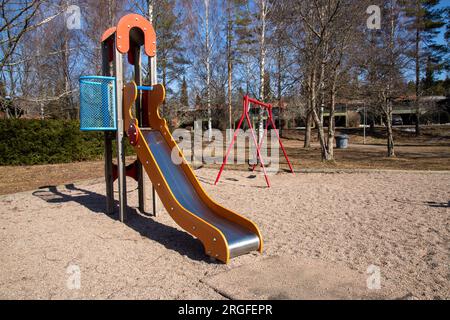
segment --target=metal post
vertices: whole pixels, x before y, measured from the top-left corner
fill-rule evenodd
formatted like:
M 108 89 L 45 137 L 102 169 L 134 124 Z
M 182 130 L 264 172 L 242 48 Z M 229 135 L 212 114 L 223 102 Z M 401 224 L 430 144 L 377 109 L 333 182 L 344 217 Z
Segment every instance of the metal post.
M 143 168 L 141 163 L 138 158 L 137 172 L 138 170 L 138 197 L 139 209 L 142 214 L 146 212 L 145 186 L 144 179 L 144 173 Z M 135 81 L 137 86 L 142 86 L 141 65 L 141 49 L 139 46 L 135 46 L 134 55 L 135 53 L 134 59 L 134 63 Z M 135 103 L 136 109 L 136 114 L 139 124 L 142 125 L 143 117 L 141 105 L 142 101 L 142 92 L 138 89 L 138 95 Z
M 261 164 L 265 178 L 267 186 L 270 187 L 270 182 L 269 182 L 264 163 L 259 150 L 259 146 L 256 137 L 251 121 L 249 114 L 249 106 L 250 100 L 248 96 L 244 96 L 243 101 L 243 113 L 234 134 L 233 139 L 227 151 L 220 169 L 215 181 L 215 185 L 217 184 L 220 178 L 222 172 L 227 162 L 227 159 L 230 153 L 236 139 L 239 130 L 245 119 L 251 131 L 254 145 L 256 149 L 257 157 Z
M 366 108 L 365 104 L 363 108 L 364 120 L 364 124 L 363 133 L 364 131 L 363 137 L 364 135 L 363 142 L 364 146 L 366 143 Z
M 149 73 L 150 85 L 154 86 L 153 85 L 157 84 L 157 57 L 156 55 L 153 57 L 149 57 Z M 152 184 L 152 204 L 153 214 L 156 218 L 157 213 L 157 209 L 156 192 L 154 187 Z M 148 16 L 149 20 L 153 25 L 153 1 L 149 1 L 148 4 Z
M 345 126 L 347 129 L 349 125 L 348 116 L 348 108 L 346 104 L 345 109 L 345 114 L 346 112 L 345 121 Z
M 294 174 L 294 171 L 291 163 L 289 159 L 286 151 L 280 137 L 278 130 L 275 125 L 275 122 L 273 121 L 272 108 L 269 109 L 270 116 L 270 120 L 276 135 L 285 158 L 290 169 L 292 174 Z
M 273 118 L 272 106 L 270 104 L 268 107 L 264 107 L 267 109 L 268 119 L 266 123 L 264 134 L 260 142 L 258 147 L 260 151 L 263 144 L 264 138 L 266 135 L 268 138 L 268 128 L 269 124 L 273 127 L 273 131 L 274 130 L 283 153 L 289 167 L 292 173 L 294 174 L 294 171 L 285 149 L 282 143 L 281 139 L 274 121 Z M 255 170 L 256 164 L 254 164 L 252 168 L 252 172 L 253 171 Z M 261 104 L 259 104 L 260 106 L 261 108 Z
M 115 53 L 116 88 L 117 122 L 117 154 L 118 176 L 119 205 L 119 218 L 121 222 L 124 222 L 126 218 L 127 201 L 126 194 L 126 186 L 125 163 L 124 136 L 123 106 L 123 102 L 122 98 L 123 94 L 123 56 L 116 48 Z
M 243 123 L 245 116 L 247 106 L 247 102 L 246 97 L 244 97 L 244 101 L 243 103 L 244 109 L 238 124 L 233 135 L 233 138 L 229 146 L 217 176 L 214 184 L 217 185 L 218 182 L 225 166 L 230 153 L 234 145 L 238 133 L 240 128 Z
M 152 86 L 156 84 L 157 84 L 157 78 L 156 73 L 157 75 L 156 69 L 157 71 L 156 58 L 156 54 L 153 58 L 149 58 L 151 66 L 150 71 L 150 81 Z M 152 206 L 153 216 L 157 217 L 157 196 L 156 191 L 152 183 Z
M 104 165 L 105 171 L 106 197 L 106 214 L 110 215 L 114 213 L 114 203 L 113 180 L 113 175 L 112 152 L 112 144 L 113 136 L 111 132 L 105 131 L 104 134 L 105 152 L 104 156 L 105 166 Z M 102 45 L 102 74 L 105 76 L 111 76 L 111 65 L 108 56 L 108 46 L 106 41 Z
M 106 194 L 106 213 L 111 216 L 114 212 L 114 205 L 113 178 L 112 147 L 112 143 L 113 137 L 111 132 L 105 131 L 104 135 L 105 149 L 105 172 Z

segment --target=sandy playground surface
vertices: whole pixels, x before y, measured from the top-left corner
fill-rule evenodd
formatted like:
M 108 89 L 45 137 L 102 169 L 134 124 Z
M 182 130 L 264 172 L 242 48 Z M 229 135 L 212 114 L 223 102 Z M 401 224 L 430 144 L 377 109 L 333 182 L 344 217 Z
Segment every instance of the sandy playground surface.
M 101 179 L 21 193 L 0 196 L 0 299 L 59 299 L 63 298 L 134 299 L 213 299 L 236 298 L 297 298 L 302 296 L 291 292 L 264 294 L 258 292 L 284 289 L 277 279 L 282 271 L 274 267 L 274 259 L 281 258 L 284 266 L 290 262 L 307 260 L 312 271 L 316 260 L 318 265 L 338 266 L 365 279 L 369 265 L 379 266 L 383 298 L 450 299 L 449 249 L 450 213 L 450 173 L 386 172 L 360 173 L 306 173 L 294 175 L 282 173 L 271 177 L 272 189 L 264 188 L 264 178 L 240 171 L 225 171 L 219 186 L 213 186 L 216 170 L 200 169 L 195 172 L 210 195 L 220 203 L 254 220 L 260 228 L 265 242 L 264 254 L 253 253 L 233 259 L 229 265 L 217 263 L 204 256 L 201 244 L 178 227 L 160 205 L 157 218 L 147 218 L 131 209 L 126 225 L 102 213 L 104 205 L 104 185 Z M 78 266 L 81 273 L 81 289 L 69 289 L 66 284 L 70 276 L 67 272 L 73 265 Z M 244 273 L 261 271 L 260 290 L 250 291 L 244 279 L 253 279 L 251 274 Z M 137 202 L 136 182 L 128 179 L 129 205 L 134 208 Z M 337 273 L 323 278 L 331 282 L 341 274 Z M 295 273 L 291 272 L 289 282 L 291 286 L 296 283 Z M 240 286 L 229 282 L 236 277 Z

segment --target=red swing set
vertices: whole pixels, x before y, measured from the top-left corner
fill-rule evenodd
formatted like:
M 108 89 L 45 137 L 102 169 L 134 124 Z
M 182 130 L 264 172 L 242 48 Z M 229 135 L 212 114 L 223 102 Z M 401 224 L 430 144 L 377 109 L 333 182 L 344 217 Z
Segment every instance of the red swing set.
M 253 142 L 256 147 L 257 155 L 262 168 L 267 186 L 270 187 L 270 183 L 267 174 L 266 170 L 261 154 L 261 148 L 264 138 L 267 134 L 269 125 L 273 128 L 277 136 L 278 141 L 291 172 L 294 174 L 293 168 L 282 143 L 277 129 L 274 120 L 273 121 L 272 105 L 257 100 L 249 97 L 247 94 L 243 98 L 243 111 L 237 127 L 235 131 L 231 142 L 228 148 L 219 172 L 215 181 L 216 186 L 227 162 L 228 157 L 233 147 L 240 129 L 245 118 L 251 131 L 252 135 Z M 255 132 L 251 123 L 249 112 L 252 105 L 257 106 L 267 111 L 267 119 L 265 127 L 264 134 L 261 139 L 260 143 L 258 145 Z M 254 171 L 256 164 L 254 164 L 251 171 Z

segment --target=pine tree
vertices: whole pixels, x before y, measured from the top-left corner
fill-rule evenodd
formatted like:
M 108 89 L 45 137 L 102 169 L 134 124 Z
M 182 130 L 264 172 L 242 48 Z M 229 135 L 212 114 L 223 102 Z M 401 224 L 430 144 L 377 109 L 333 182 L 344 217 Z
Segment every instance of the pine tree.
M 248 1 L 244 0 L 226 0 L 226 15 L 227 19 L 225 28 L 226 38 L 227 64 L 227 78 L 228 82 L 227 95 L 228 119 L 229 127 L 232 128 L 233 119 L 232 118 L 233 84 L 233 73 L 235 64 L 240 61 L 236 58 L 242 54 L 246 43 L 250 43 L 251 32 L 249 28 L 251 21 L 248 8 Z
M 444 34 L 444 37 L 448 44 L 450 41 L 450 7 L 446 7 L 444 10 L 444 15 L 446 22 L 446 30 Z
M 415 74 L 416 114 L 416 135 L 420 135 L 420 107 L 418 102 L 419 98 L 423 93 L 420 86 L 421 82 L 422 66 L 426 64 L 428 72 L 434 72 L 442 70 L 447 62 L 444 58 L 448 46 L 441 45 L 436 43 L 436 37 L 445 23 L 443 16 L 444 10 L 438 8 L 441 0 L 414 0 L 413 2 L 405 1 L 405 14 L 411 18 L 409 29 L 415 33 L 414 44 L 415 49 L 412 54 L 415 64 Z
M 181 85 L 180 103 L 182 108 L 188 108 L 189 106 L 188 92 L 188 88 L 187 83 L 185 77 L 183 77 L 182 86 Z
M 236 51 L 235 64 L 241 66 L 244 70 L 243 74 L 245 75 L 245 93 L 248 94 L 250 90 L 250 77 L 251 73 L 250 68 L 250 60 L 256 55 L 255 47 L 257 40 L 252 24 L 251 12 L 248 6 L 248 2 L 243 0 L 240 1 L 236 0 L 235 26 L 236 42 L 235 40 Z
M 425 69 L 425 76 L 422 80 L 422 87 L 423 91 L 427 94 L 430 94 L 430 90 L 431 90 L 435 82 L 434 72 L 433 68 L 434 68 L 432 61 L 429 59 L 428 58 L 427 63 Z
M 196 96 L 195 103 L 195 108 L 198 110 L 202 110 L 203 106 L 202 100 L 201 96 L 197 94 Z
M 184 51 L 181 33 L 182 29 L 180 19 L 176 12 L 176 0 L 155 0 L 153 4 L 153 23 L 157 36 L 157 55 L 158 72 L 161 82 L 164 86 L 169 97 L 173 93 L 170 87 L 172 82 L 180 79 L 180 75 L 184 74 L 184 68 L 187 63 L 186 59 L 184 55 Z M 165 102 L 163 108 L 165 107 Z

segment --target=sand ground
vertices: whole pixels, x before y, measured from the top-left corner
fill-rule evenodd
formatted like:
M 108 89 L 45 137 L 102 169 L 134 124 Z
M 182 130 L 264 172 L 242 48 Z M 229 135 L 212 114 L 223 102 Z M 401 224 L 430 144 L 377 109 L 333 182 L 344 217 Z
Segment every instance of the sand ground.
M 240 171 L 225 171 L 219 186 L 213 186 L 216 170 L 200 169 L 195 172 L 206 189 L 215 200 L 255 221 L 261 230 L 265 243 L 264 254 L 253 253 L 233 259 L 229 265 L 220 264 L 205 258 L 201 244 L 178 227 L 160 205 L 158 217 L 152 218 L 141 215 L 133 209 L 137 202 L 136 182 L 128 180 L 130 213 L 127 223 L 123 224 L 103 213 L 105 189 L 101 179 L 82 182 L 64 186 L 0 196 L 0 299 L 58 299 L 62 298 L 129 299 L 222 299 L 226 298 L 216 287 L 207 284 L 218 275 L 241 267 L 264 266 L 264 260 L 279 257 L 292 260 L 311 259 L 332 265 L 336 263 L 365 277 L 369 265 L 380 267 L 381 283 L 387 298 L 450 299 L 449 249 L 450 213 L 450 173 L 396 172 L 350 173 L 305 173 L 293 175 L 284 172 L 271 177 L 272 189 L 265 188 L 264 178 Z M 73 265 L 80 268 L 80 289 L 69 289 L 67 285 Z M 244 288 L 236 288 L 235 297 L 246 297 Z

